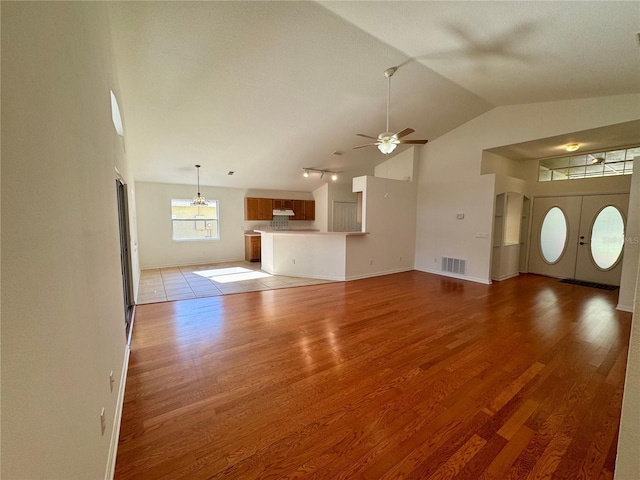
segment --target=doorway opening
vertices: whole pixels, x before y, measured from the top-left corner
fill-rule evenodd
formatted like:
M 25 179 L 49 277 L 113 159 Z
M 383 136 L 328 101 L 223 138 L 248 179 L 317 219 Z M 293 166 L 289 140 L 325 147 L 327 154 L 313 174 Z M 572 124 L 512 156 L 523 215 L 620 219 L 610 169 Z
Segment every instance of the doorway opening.
M 127 191 L 127 186 L 120 179 L 116 179 L 117 204 L 119 229 L 120 249 L 121 268 L 124 308 L 125 337 L 129 344 L 130 338 L 132 317 L 134 301 L 133 298 L 133 291 L 132 268 L 130 248 L 130 240 Z

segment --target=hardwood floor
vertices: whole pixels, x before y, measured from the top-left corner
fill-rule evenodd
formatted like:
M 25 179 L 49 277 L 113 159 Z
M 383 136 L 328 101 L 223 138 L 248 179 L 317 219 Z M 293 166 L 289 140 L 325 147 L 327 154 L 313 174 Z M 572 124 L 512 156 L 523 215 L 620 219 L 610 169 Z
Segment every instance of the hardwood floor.
M 528 275 L 487 286 L 414 271 L 356 281 L 137 306 L 115 479 L 219 479 L 315 478 L 332 479 L 613 479 L 631 314 L 614 310 L 618 293 L 559 283 L 557 279 Z

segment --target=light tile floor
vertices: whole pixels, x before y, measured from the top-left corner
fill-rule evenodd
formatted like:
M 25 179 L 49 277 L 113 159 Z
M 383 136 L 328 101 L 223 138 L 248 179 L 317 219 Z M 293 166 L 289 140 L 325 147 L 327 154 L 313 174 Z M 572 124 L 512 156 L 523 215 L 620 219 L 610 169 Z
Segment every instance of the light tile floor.
M 305 278 L 270 275 L 260 270 L 261 263 L 241 262 L 230 262 L 208 265 L 186 266 L 144 270 L 141 273 L 137 304 L 143 304 L 206 297 L 246 292 L 330 283 L 330 281 Z

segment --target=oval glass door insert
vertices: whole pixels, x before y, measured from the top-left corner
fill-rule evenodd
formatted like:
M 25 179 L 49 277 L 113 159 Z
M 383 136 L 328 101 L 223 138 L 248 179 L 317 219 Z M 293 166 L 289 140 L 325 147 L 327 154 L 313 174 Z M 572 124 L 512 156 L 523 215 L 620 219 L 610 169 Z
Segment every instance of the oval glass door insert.
M 594 221 L 591 232 L 590 249 L 593 260 L 597 267 L 603 270 L 611 269 L 618 261 L 622 253 L 624 241 L 624 220 L 620 211 L 615 206 L 607 206 L 599 212 Z
M 543 259 L 548 263 L 552 264 L 557 262 L 561 257 L 565 249 L 567 241 L 567 222 L 564 212 L 558 207 L 552 207 L 545 216 L 542 223 L 540 234 L 540 246 Z

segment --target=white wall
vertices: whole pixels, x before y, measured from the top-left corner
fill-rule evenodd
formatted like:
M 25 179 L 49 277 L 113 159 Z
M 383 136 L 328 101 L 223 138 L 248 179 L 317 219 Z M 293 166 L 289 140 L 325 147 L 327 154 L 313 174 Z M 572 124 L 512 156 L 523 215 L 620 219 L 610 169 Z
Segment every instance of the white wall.
M 414 161 L 417 149 L 416 147 L 412 147 L 400 152 L 399 152 L 378 165 L 374 169 L 374 177 L 385 178 L 407 181 L 414 181 Z
M 347 243 L 347 264 L 346 275 L 348 279 L 353 279 L 404 271 L 413 269 L 413 258 L 415 246 L 416 183 L 376 177 L 357 177 L 353 183 L 353 191 L 363 191 L 363 229 L 370 235 L 351 237 Z
M 312 192 L 312 195 L 315 201 L 315 220 L 313 223 L 313 228 L 323 232 L 329 231 L 329 184 L 324 184 Z
M 638 450 L 640 443 L 640 368 L 637 368 L 640 364 L 640 263 L 636 270 L 636 282 L 634 306 L 634 313 L 632 323 L 624 391 L 616 462 L 615 475 L 616 480 L 640 479 L 640 457 Z M 638 164 L 636 159 L 634 167 Z
M 624 252 L 618 303 L 618 308 L 628 311 L 632 311 L 633 307 L 636 288 L 637 272 L 637 266 L 640 260 L 640 208 L 637 207 L 640 203 L 640 157 L 634 158 L 634 173 L 631 178 L 632 182 L 630 189 L 628 216 L 626 226 Z
M 127 175 L 128 169 L 110 115 L 110 90 L 118 91 L 112 56 L 107 16 L 104 5 L 86 2 L 44 3 L 2 2 L 2 277 L 2 405 L 1 476 L 5 479 L 103 479 L 109 468 L 109 454 L 127 346 L 125 340 L 115 181 L 116 165 Z M 106 431 L 102 436 L 99 416 L 103 407 L 106 415 Z M 109 372 L 114 372 L 115 388 L 110 391 Z
M 430 142 L 421 149 L 419 174 L 415 269 L 439 273 L 438 262 L 442 256 L 466 259 L 468 270 L 467 278 L 482 282 L 490 282 L 491 256 L 490 234 L 492 229 L 495 180 L 493 175 L 480 175 L 484 150 L 498 146 L 527 141 L 638 119 L 640 115 L 640 95 L 623 95 L 619 96 L 498 107 Z M 465 213 L 465 220 L 457 220 L 455 213 Z M 487 233 L 489 238 L 477 238 L 477 234 Z

